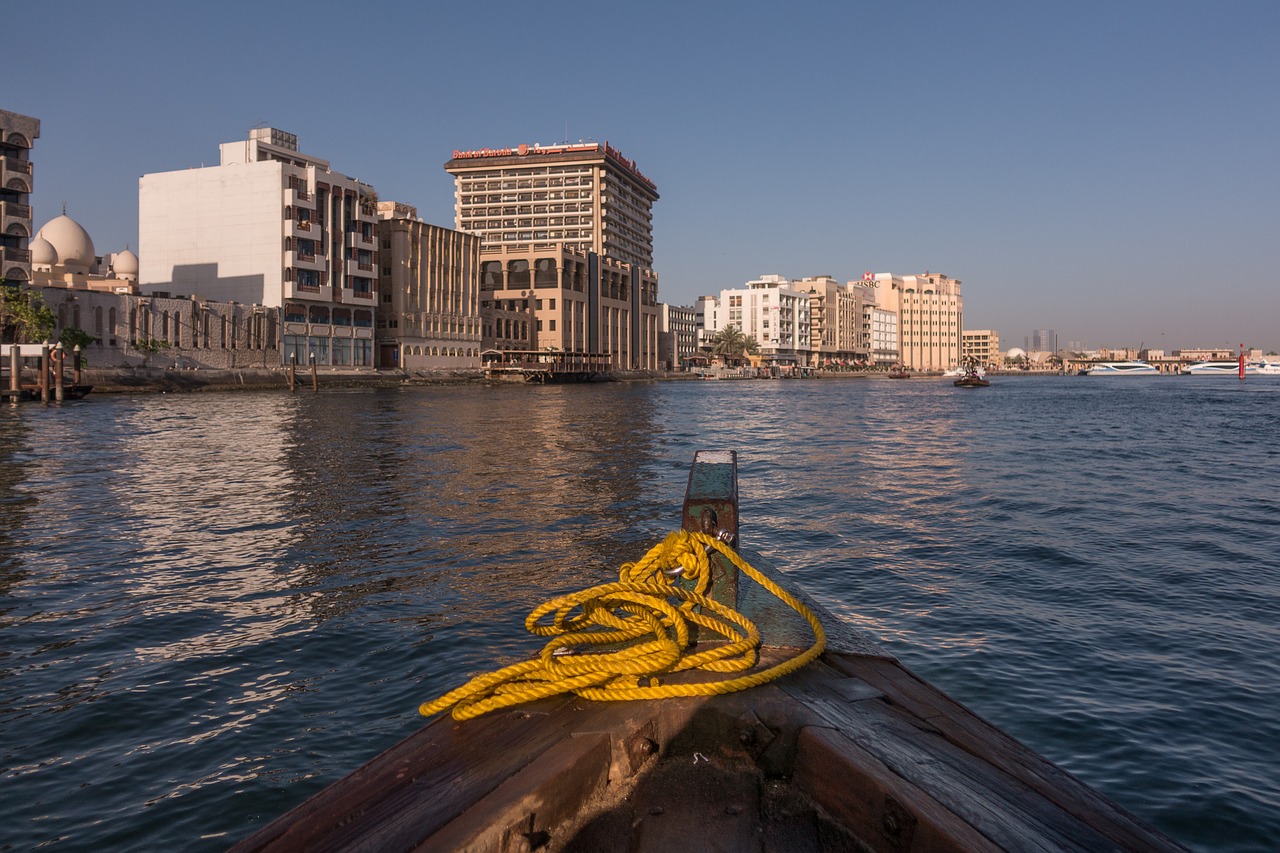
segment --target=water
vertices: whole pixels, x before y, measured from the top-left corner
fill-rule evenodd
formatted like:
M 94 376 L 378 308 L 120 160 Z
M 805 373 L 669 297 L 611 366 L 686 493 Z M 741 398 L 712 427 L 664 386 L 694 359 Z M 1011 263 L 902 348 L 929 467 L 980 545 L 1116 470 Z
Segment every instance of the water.
M 1280 837 L 1280 492 L 1280 380 L 1061 378 L 997 378 L 989 389 L 959 390 L 942 381 L 707 382 L 266 394 L 95 397 L 63 408 L 0 408 L 0 756 L 0 849 L 223 849 L 420 726 L 415 708 L 476 672 L 539 647 L 522 629 L 524 613 L 549 596 L 606 581 L 677 523 L 688 465 L 697 449 L 739 450 L 744 545 L 937 686 L 1194 850 L 1271 851 Z

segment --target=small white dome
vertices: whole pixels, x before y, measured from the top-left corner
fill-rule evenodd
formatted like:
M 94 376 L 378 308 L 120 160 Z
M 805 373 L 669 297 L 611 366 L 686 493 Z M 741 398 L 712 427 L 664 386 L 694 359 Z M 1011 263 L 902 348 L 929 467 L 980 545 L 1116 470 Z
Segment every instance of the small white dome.
M 57 250 L 52 244 L 38 234 L 30 242 L 28 247 L 31 254 L 31 262 L 33 266 L 51 267 L 57 264 L 59 259 Z
M 117 277 L 133 276 L 137 276 L 139 269 L 139 260 L 136 254 L 127 249 L 119 253 L 115 254 L 112 262 L 112 266 Z
M 95 264 L 96 255 L 93 243 L 87 231 L 74 220 L 64 214 L 52 220 L 41 228 L 37 235 L 47 241 L 55 248 L 61 265 L 68 268 L 86 272 Z
M 1011 347 L 1006 353 L 1006 357 L 1009 358 L 1025 357 L 1026 353 L 1022 348 L 1016 347 Z

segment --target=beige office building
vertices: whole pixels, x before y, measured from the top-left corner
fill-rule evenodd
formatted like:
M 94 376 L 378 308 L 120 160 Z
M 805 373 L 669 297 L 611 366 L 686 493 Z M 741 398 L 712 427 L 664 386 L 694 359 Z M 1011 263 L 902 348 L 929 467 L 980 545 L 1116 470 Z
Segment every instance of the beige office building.
M 924 371 L 947 370 L 959 363 L 961 346 L 962 302 L 960 281 L 941 274 L 927 272 L 921 275 L 898 276 L 890 273 L 878 273 L 873 276 L 878 288 L 877 301 L 883 307 L 893 311 L 898 315 L 898 332 L 901 363 L 909 370 Z
M 809 293 L 810 333 L 809 365 L 817 367 L 845 365 L 864 361 L 868 357 L 870 342 L 869 327 L 864 328 L 863 304 L 866 298 L 862 288 L 852 283 L 841 283 L 829 276 L 805 277 L 791 284 L 796 290 Z
M 962 359 L 974 358 L 978 364 L 989 366 L 999 365 L 1000 359 L 1000 344 L 998 332 L 994 330 L 963 330 L 961 341 L 961 355 Z
M 531 348 L 608 354 L 614 367 L 654 369 L 658 366 L 659 307 L 657 274 L 652 270 L 652 206 L 658 197 L 655 184 L 608 142 L 456 151 L 444 167 L 455 179 L 456 229 L 480 236 L 480 286 L 482 303 L 508 306 L 522 302 L 532 314 Z
M 32 213 L 29 196 L 33 189 L 33 167 L 30 157 L 30 151 L 40 134 L 40 123 L 38 119 L 0 109 L 0 284 L 17 286 L 30 283 L 32 276 L 31 259 L 29 245 L 32 234 Z
M 377 342 L 379 367 L 429 371 L 479 369 L 482 340 L 482 328 L 479 303 L 479 237 L 427 223 L 418 217 L 416 207 L 392 201 L 378 202 L 376 227 L 380 262 L 378 283 Z

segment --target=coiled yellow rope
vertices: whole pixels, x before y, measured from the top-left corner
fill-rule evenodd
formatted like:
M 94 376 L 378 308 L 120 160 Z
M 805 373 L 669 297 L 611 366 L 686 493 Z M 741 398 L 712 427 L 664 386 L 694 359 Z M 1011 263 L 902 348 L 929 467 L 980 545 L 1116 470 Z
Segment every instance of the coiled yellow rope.
M 706 534 L 681 530 L 670 534 L 639 561 L 622 565 L 619 581 L 557 598 L 534 609 L 526 619 L 526 629 L 538 636 L 552 636 L 539 657 L 480 676 L 418 709 L 426 717 L 451 707 L 454 719 L 464 720 L 489 711 L 571 691 L 591 700 L 623 700 L 726 694 L 762 684 L 803 667 L 822 653 L 827 639 L 819 620 L 805 605 L 748 564 L 727 544 Z M 742 572 L 800 614 L 811 626 L 816 642 L 807 650 L 767 669 L 731 679 L 660 685 L 659 676 L 692 669 L 722 673 L 748 671 L 758 663 L 761 640 L 757 627 L 743 615 L 709 597 L 713 579 L 708 555 L 712 549 L 722 554 Z M 719 634 L 729 641 L 694 654 L 687 654 L 691 624 Z M 541 622 L 548 614 L 555 614 L 548 625 Z

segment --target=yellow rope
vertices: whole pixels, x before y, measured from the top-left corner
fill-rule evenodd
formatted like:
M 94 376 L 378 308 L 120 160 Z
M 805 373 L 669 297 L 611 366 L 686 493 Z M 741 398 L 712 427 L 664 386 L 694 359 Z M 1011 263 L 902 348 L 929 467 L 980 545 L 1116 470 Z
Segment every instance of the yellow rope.
M 497 709 L 570 691 L 591 700 L 624 700 L 724 694 L 756 686 L 796 670 L 818 657 L 826 646 L 825 633 L 816 616 L 802 603 L 751 566 L 726 544 L 707 534 L 683 531 L 672 532 L 639 561 L 622 565 L 619 581 L 557 598 L 536 608 L 526 619 L 526 628 L 535 635 L 552 637 L 538 657 L 475 678 L 418 709 L 426 717 L 451 707 L 454 719 L 467 719 Z M 712 581 L 709 550 L 717 550 L 745 574 L 800 614 L 811 626 L 816 642 L 807 650 L 770 668 L 731 679 L 663 685 L 659 676 L 692 669 L 723 673 L 748 671 L 758 663 L 761 640 L 757 627 L 745 616 L 709 597 Z M 690 623 L 725 637 L 728 642 L 688 655 Z

